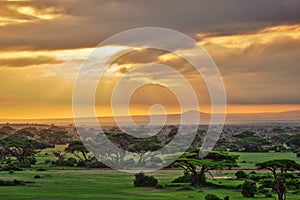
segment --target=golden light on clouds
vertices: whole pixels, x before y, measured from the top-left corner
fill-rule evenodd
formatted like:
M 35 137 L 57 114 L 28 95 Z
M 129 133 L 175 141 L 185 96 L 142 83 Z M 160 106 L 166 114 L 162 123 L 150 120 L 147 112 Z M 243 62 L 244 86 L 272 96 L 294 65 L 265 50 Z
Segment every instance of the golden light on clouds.
M 215 36 L 208 36 L 204 34 L 198 34 L 198 38 L 203 38 L 200 44 L 206 46 L 204 45 L 214 44 L 227 48 L 238 49 L 242 49 L 250 46 L 254 43 L 256 44 L 258 43 L 265 44 L 273 42 L 273 41 L 282 38 L 300 39 L 300 25 L 290 25 L 292 26 L 284 25 L 286 26 L 281 26 L 269 27 L 261 30 L 257 32 L 245 34 L 237 35 Z
M 37 22 L 41 20 L 51 20 L 55 18 L 57 18 L 63 15 L 64 11 L 65 10 L 61 7 L 52 7 L 54 6 L 46 7 L 36 7 L 29 5 L 31 4 L 26 5 L 26 2 L 31 2 L 29 1 L 2 1 L 0 7 L 0 26 L 22 23 Z
M 90 47 L 68 49 L 46 50 L 33 50 L 29 49 L 0 50 L 0 118 L 63 118 L 72 116 L 72 92 L 74 81 L 82 63 L 96 48 Z M 198 35 L 202 40 L 198 42 L 205 47 L 220 67 L 228 92 L 229 100 L 228 113 L 278 112 L 292 110 L 300 110 L 300 105 L 273 102 L 272 96 L 278 91 L 270 92 L 270 104 L 265 104 L 255 101 L 248 103 L 249 99 L 268 99 L 263 96 L 271 89 L 259 92 L 262 87 L 277 88 L 282 85 L 285 74 L 274 78 L 265 77 L 264 71 L 251 71 L 249 59 L 260 70 L 278 63 L 277 60 L 270 64 L 264 55 L 255 57 L 253 62 L 254 55 L 252 51 L 247 52 L 243 50 L 259 44 L 265 48 L 273 45 L 279 40 L 284 38 L 282 47 L 288 47 L 291 43 L 283 43 L 287 40 L 300 41 L 300 25 L 285 25 L 265 28 L 255 32 L 235 35 L 217 36 L 212 36 L 200 34 Z M 188 77 L 192 77 L 194 72 L 185 70 L 185 66 L 174 53 L 147 53 L 143 55 L 134 54 L 132 57 L 119 62 L 115 62 L 107 71 L 108 76 L 103 80 L 115 84 L 121 76 L 144 62 L 152 59 L 166 63 L 175 64 L 182 73 Z M 4 25 L 54 19 L 60 16 L 63 11 L 53 7 L 40 9 L 28 6 L 8 7 L 12 14 L 8 15 L 7 7 L 5 13 L 0 13 L 0 25 Z M 131 102 L 131 114 L 140 115 L 148 112 L 153 100 L 166 105 L 168 113 L 179 113 L 178 106 L 172 95 L 159 87 L 144 88 L 146 95 L 136 93 Z M 281 48 L 273 50 L 278 55 L 271 58 L 285 61 L 281 66 L 294 68 L 293 58 L 288 57 L 298 52 L 281 52 Z M 124 46 L 105 46 L 99 49 L 102 56 L 108 59 L 115 54 L 133 48 Z M 96 105 L 99 116 L 107 116 L 112 114 L 111 109 L 106 105 Z M 102 99 L 105 103 L 109 102 L 109 97 L 112 87 L 108 87 L 103 91 L 99 91 L 97 98 Z M 175 80 L 167 76 L 163 76 L 156 72 L 152 73 L 169 81 L 169 86 L 176 84 Z M 141 81 L 145 78 L 142 74 L 138 74 L 134 77 L 131 77 L 130 81 Z M 196 81 L 191 81 L 193 87 L 203 91 L 205 86 L 201 85 Z M 200 105 L 200 109 L 205 112 L 210 112 L 210 103 Z M 199 98 L 206 100 L 210 96 L 204 92 L 199 94 Z M 283 87 L 283 96 L 291 95 L 297 88 L 289 93 L 285 94 L 288 90 Z M 276 78 L 281 85 L 274 86 L 272 80 Z M 232 59 L 233 52 L 239 59 Z M 185 53 L 194 54 L 193 49 Z M 293 73 L 288 79 L 293 81 Z M 246 69 L 240 72 L 240 68 Z

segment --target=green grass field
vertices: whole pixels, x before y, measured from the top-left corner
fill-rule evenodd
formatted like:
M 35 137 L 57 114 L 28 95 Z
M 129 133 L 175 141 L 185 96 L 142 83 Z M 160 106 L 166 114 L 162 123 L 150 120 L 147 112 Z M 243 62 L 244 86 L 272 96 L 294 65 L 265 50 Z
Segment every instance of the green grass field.
M 112 199 L 110 200 L 124 199 L 128 200 L 133 199 L 147 199 L 151 200 L 170 199 L 204 199 L 204 196 L 208 193 L 218 194 L 221 198 L 229 195 L 231 199 L 242 199 L 246 200 L 249 198 L 243 198 L 241 194 L 238 190 L 222 188 L 218 189 L 212 188 L 201 188 L 203 192 L 199 192 L 200 188 L 197 188 L 192 191 L 182 191 L 178 190 L 183 186 L 177 186 L 175 187 L 171 185 L 165 189 L 143 188 L 137 188 L 133 186 L 133 174 L 126 174 L 112 170 L 51 170 L 44 172 L 40 172 L 33 170 L 17 172 L 10 174 L 1 171 L 0 176 L 2 180 L 11 180 L 15 179 L 35 182 L 24 186 L 0 187 L 0 195 L 1 199 Z M 181 170 L 163 170 L 151 174 L 158 178 L 161 184 L 170 184 L 171 180 L 183 174 Z M 217 179 L 213 182 L 228 185 L 237 185 L 243 182 L 242 181 L 222 179 Z M 37 179 L 32 178 L 36 175 L 39 175 L 43 178 Z M 261 195 L 253 199 L 262 199 Z M 267 198 L 263 198 L 264 200 L 272 200 Z M 292 198 L 297 196 L 289 196 Z
M 161 170 L 150 174 L 159 180 L 159 183 L 165 185 L 166 189 L 144 188 L 137 188 L 133 186 L 134 175 L 120 172 L 114 170 L 94 169 L 89 169 L 70 167 L 53 167 L 43 164 L 44 160 L 49 159 L 56 160 L 52 153 L 53 149 L 45 149 L 37 155 L 37 164 L 32 168 L 10 174 L 6 171 L 0 172 L 0 180 L 18 180 L 32 182 L 22 186 L 4 186 L 0 187 L 0 199 L 38 199 L 42 200 L 59 199 L 102 199 L 119 200 L 124 199 L 128 200 L 133 199 L 146 199 L 153 200 L 170 199 L 174 200 L 191 199 L 195 199 L 204 200 L 204 196 L 209 193 L 218 195 L 223 198 L 227 195 L 233 200 L 245 200 L 256 199 L 273 200 L 273 198 L 266 198 L 262 195 L 258 195 L 254 198 L 244 198 L 236 186 L 244 182 L 234 178 L 234 171 L 222 171 L 214 172 L 215 179 L 208 180 L 220 186 L 221 187 L 214 187 L 194 188 L 194 190 L 181 190 L 186 184 L 177 185 L 171 184 L 171 181 L 183 174 L 183 170 Z M 293 159 L 300 163 L 299 157 L 297 160 L 295 154 L 289 153 L 239 153 L 232 153 L 240 155 L 239 162 L 240 166 L 246 168 L 254 168 L 255 163 L 278 158 L 284 158 Z M 288 200 L 296 200 L 300 197 L 288 192 Z M 36 171 L 40 167 L 47 168 L 47 171 Z M 55 150 L 63 150 L 65 146 L 57 146 Z M 34 179 L 34 175 L 40 175 L 41 179 Z M 246 160 L 246 164 L 241 162 Z
M 296 162 L 300 163 L 300 158 L 297 158 L 295 153 L 288 152 L 284 153 L 278 152 L 257 153 L 243 152 L 230 152 L 230 154 L 239 155 L 238 164 L 240 167 L 245 168 L 255 168 L 255 163 L 257 163 L 275 159 L 288 159 L 295 160 Z M 246 161 L 246 163 L 243 163 L 243 161 Z

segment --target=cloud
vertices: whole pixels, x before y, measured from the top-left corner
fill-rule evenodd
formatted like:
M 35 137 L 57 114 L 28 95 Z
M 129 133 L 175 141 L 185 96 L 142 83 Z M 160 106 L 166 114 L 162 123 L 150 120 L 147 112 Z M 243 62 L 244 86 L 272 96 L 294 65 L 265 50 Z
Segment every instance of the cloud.
M 216 63 L 223 77 L 227 90 L 228 102 L 231 104 L 299 104 L 300 100 L 299 91 L 299 84 L 300 70 L 299 66 L 300 44 L 300 38 L 296 39 L 289 37 L 279 37 L 274 40 L 264 43 L 258 41 L 254 41 L 248 46 L 242 49 L 240 48 L 228 48 L 214 44 L 207 44 L 208 51 Z
M 35 56 L 37 57 L 32 57 L 14 58 L 7 58 L 9 59 L 1 58 L 0 61 L 0 67 L 23 67 L 40 65 L 45 64 L 59 64 L 64 62 L 54 57 L 44 56 Z
M 300 6 L 300 1 L 294 1 L 272 0 L 268 1 L 260 0 L 249 1 L 231 0 L 224 1 L 192 0 L 185 1 L 177 0 L 151 1 L 129 0 L 128 1 L 118 0 L 107 1 L 103 0 L 71 1 L 46 0 L 44 1 L 30 1 L 19 3 L 14 2 L 15 6 L 28 6 L 33 8 L 37 11 L 41 11 L 42 14 L 34 14 L 33 17 L 40 17 L 44 14 L 53 15 L 58 13 L 59 17 L 53 18 L 32 23 L 12 24 L 2 27 L 0 32 L 1 36 L 1 47 L 27 46 L 36 49 L 64 49 L 88 47 L 94 47 L 100 42 L 113 34 L 133 28 L 149 26 L 156 26 L 174 29 L 190 35 L 194 37 L 197 33 L 212 34 L 231 34 L 251 32 L 259 30 L 266 27 L 283 24 L 299 24 L 300 14 L 299 10 Z

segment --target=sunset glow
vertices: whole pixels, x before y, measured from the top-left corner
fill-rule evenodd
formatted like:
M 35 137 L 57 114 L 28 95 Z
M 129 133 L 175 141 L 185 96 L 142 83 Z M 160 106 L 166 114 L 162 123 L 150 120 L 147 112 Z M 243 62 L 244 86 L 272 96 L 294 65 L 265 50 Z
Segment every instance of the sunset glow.
M 117 32 L 115 28 L 103 23 L 99 30 L 95 28 L 101 17 L 96 17 L 97 13 L 92 12 L 91 16 L 83 17 L 85 10 L 77 10 L 71 6 L 71 2 L 66 3 L 65 7 L 58 3 L 43 4 L 42 1 L 0 1 L 0 35 L 1 39 L 0 50 L 0 118 L 4 119 L 29 118 L 68 118 L 72 116 L 72 93 L 74 81 L 81 65 L 90 54 L 102 40 Z M 223 33 L 218 30 L 199 30 L 195 28 L 187 34 L 196 39 L 200 45 L 206 49 L 219 68 L 225 85 L 228 101 L 228 113 L 245 113 L 280 112 L 294 110 L 300 110 L 299 99 L 299 67 L 300 27 L 299 23 L 285 23 L 273 25 L 271 23 L 266 25 L 249 30 L 250 25 L 244 29 Z M 110 77 L 103 81 L 116 83 L 123 74 L 143 63 L 140 61 L 152 58 L 152 63 L 170 64 L 183 69 L 186 64 L 179 60 L 177 56 L 168 52 L 162 53 L 145 54 L 140 57 L 125 56 L 123 60 L 112 64 L 110 68 Z M 205 84 L 199 86 L 199 82 L 193 81 L 193 74 L 187 70 L 183 70 L 195 88 L 199 89 L 198 97 L 201 103 L 199 110 L 206 112 L 210 112 L 209 96 Z M 98 115 L 103 116 L 108 116 L 112 114 L 109 105 L 110 100 L 109 96 L 111 88 L 105 90 L 97 91 L 96 99 L 100 99 L 102 105 L 96 105 L 97 110 L 101 110 Z M 140 115 L 148 113 L 150 105 L 141 104 L 144 100 L 136 96 L 131 103 L 131 115 Z M 153 96 L 155 89 L 145 87 L 145 92 L 150 95 L 143 98 L 151 98 L 161 101 L 168 98 L 169 94 L 159 92 Z M 101 49 L 108 57 L 130 47 L 115 45 Z M 176 101 L 169 101 L 169 113 L 175 113 L 180 112 L 178 105 L 172 104 Z M 165 79 L 170 84 L 163 86 L 171 87 L 177 82 L 163 74 Z M 90 19 L 92 25 L 78 30 L 74 29 L 81 24 L 86 24 Z M 137 76 L 130 81 L 144 81 L 145 77 Z M 87 17 L 93 17 L 98 20 L 97 23 Z M 85 33 L 90 31 L 92 35 Z M 192 47 L 189 53 L 193 53 Z

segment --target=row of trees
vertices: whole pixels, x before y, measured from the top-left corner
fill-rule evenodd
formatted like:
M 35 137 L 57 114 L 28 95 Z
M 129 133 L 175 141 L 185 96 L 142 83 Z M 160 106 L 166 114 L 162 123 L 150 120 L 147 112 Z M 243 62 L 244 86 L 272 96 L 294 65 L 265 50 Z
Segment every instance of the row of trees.
M 228 150 L 234 152 L 240 152 L 238 151 L 247 152 L 264 152 L 271 151 L 284 152 L 288 151 L 296 153 L 300 153 L 300 134 L 292 135 L 285 134 L 266 136 L 265 137 L 258 135 L 254 132 L 250 131 L 244 131 L 244 132 L 237 134 L 230 138 L 224 136 L 216 143 L 215 149 L 219 151 L 226 151 Z

